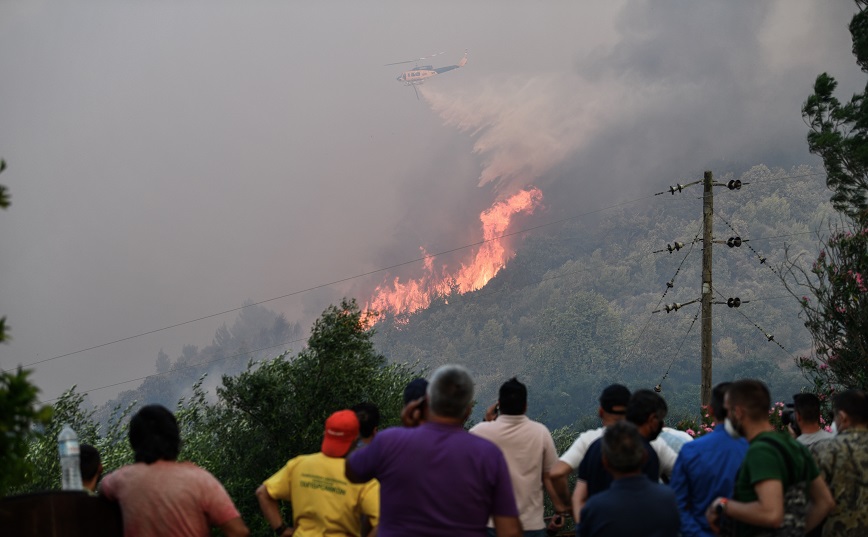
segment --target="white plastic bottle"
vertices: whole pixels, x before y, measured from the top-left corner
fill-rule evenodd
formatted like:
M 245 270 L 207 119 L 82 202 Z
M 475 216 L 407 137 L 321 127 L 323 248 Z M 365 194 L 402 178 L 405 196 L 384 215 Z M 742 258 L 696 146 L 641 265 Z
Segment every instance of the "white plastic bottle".
M 72 428 L 66 423 L 62 429 L 58 437 L 58 445 L 60 461 L 62 473 L 62 490 L 82 490 L 83 488 L 80 469 L 79 448 L 78 436 Z

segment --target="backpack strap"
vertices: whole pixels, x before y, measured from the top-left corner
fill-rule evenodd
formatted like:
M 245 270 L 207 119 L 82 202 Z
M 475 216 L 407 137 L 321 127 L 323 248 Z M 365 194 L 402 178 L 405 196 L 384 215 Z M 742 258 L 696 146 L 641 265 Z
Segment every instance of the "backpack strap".
M 757 440 L 766 444 L 774 446 L 783 458 L 786 466 L 786 472 L 788 477 L 794 477 L 789 474 L 791 474 L 790 467 L 794 473 L 796 469 L 793 459 L 785 449 L 781 443 L 767 436 L 765 436 L 758 439 Z M 800 484 L 796 481 L 794 479 L 791 485 L 794 486 Z

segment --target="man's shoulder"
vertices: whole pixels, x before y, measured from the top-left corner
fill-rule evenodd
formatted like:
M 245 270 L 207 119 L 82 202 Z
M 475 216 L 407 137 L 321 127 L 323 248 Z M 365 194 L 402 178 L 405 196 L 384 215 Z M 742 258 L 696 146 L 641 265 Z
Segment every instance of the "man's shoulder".
M 474 434 L 468 434 L 457 433 L 461 435 L 454 437 L 459 443 L 469 445 L 476 449 L 489 450 L 493 449 L 500 453 L 501 451 L 497 444 L 485 436 Z
M 344 460 L 342 457 L 330 457 L 327 455 L 320 451 L 314 453 L 299 455 L 290 460 L 287 464 L 293 464 L 301 466 L 318 465 L 342 465 Z
M 860 460 L 868 460 L 868 431 L 864 430 L 854 434 L 849 432 L 839 434 L 830 438 L 819 441 L 809 446 L 810 451 L 818 460 L 835 457 L 844 450 L 855 459 Z
M 416 427 L 405 427 L 401 426 L 391 427 L 378 432 L 373 441 L 378 443 L 381 445 L 388 442 L 397 442 L 424 434 L 424 424 Z
M 581 433 L 577 439 L 577 441 L 582 440 L 589 443 L 601 437 L 606 428 L 601 426 L 597 428 L 587 430 Z
M 492 421 L 483 421 L 478 423 L 470 428 L 469 432 L 475 435 L 483 436 L 485 437 L 497 434 L 497 432 L 502 428 L 497 424 L 497 420 Z
M 788 466 L 813 458 L 807 447 L 801 444 L 791 437 L 782 433 L 772 432 L 762 433 L 751 441 L 744 460 L 746 465 L 751 466 L 755 472 L 766 474 L 774 470 L 786 474 Z
M 601 449 L 602 445 L 602 437 L 598 437 L 590 442 L 586 452 L 586 456 L 593 452 L 597 452 Z
M 807 447 L 787 434 L 776 432 L 764 432 L 757 436 L 750 444 L 749 450 L 768 452 L 772 451 L 778 453 L 784 452 L 792 456 L 804 456 L 810 453 Z
M 714 447 L 714 449 L 728 448 L 735 449 L 740 449 L 744 451 L 748 450 L 748 443 L 742 439 L 735 439 L 724 433 L 713 431 L 683 445 L 679 453 L 679 457 L 690 456 L 694 456 Z
M 602 450 L 602 438 L 598 438 L 592 442 L 589 445 L 581 462 L 586 465 L 598 462 L 601 456 Z
M 540 422 L 534 420 L 528 419 L 519 426 L 530 434 L 535 434 L 541 436 L 551 436 L 551 432 L 549 428 L 544 424 Z

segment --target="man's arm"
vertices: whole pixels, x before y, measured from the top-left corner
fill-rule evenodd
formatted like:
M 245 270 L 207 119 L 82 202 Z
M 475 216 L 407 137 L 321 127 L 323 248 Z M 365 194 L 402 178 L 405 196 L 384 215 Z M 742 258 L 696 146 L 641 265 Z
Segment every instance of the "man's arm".
M 808 511 L 806 523 L 806 531 L 809 532 L 816 527 L 831 513 L 835 506 L 835 502 L 827 485 L 821 475 L 811 481 L 809 491 L 810 502 L 808 507 Z
M 401 422 L 404 427 L 415 427 L 421 424 L 427 419 L 426 412 L 427 412 L 426 397 L 423 397 L 406 404 L 402 410 L 401 415 Z
M 559 478 L 552 478 L 549 472 L 544 472 L 543 477 L 543 482 L 546 490 L 552 502 L 556 514 L 570 513 L 571 509 L 571 501 L 568 486 L 567 477 L 563 476 Z
M 250 533 L 249 530 L 240 517 L 238 517 L 228 521 L 220 526 L 220 528 L 227 537 L 249 537 Z
M 523 537 L 523 532 L 519 517 L 509 516 L 500 516 L 494 515 L 493 520 L 494 526 L 497 537 Z
M 558 460 L 548 473 L 552 479 L 566 478 L 573 469 L 570 465 L 565 462 L 561 460 Z
M 583 480 L 577 478 L 575 489 L 572 496 L 573 519 L 577 525 L 580 521 L 580 517 L 581 511 L 587 501 L 588 497 L 587 483 Z
M 651 444 L 658 456 L 661 476 L 670 477 L 673 471 L 678 455 L 665 441 L 658 437 Z
M 369 480 L 362 479 L 352 468 L 350 464 L 348 458 L 345 461 L 345 477 L 352 483 L 365 483 Z
M 784 514 L 784 500 L 783 487 L 781 481 L 774 479 L 768 479 L 755 484 L 754 489 L 758 496 L 758 500 L 748 503 L 729 500 L 725 503 L 724 511 L 727 516 L 734 519 L 751 525 L 772 528 L 779 528 L 783 522 Z M 722 498 L 718 498 L 707 508 L 706 515 L 712 528 L 719 527 L 719 516 L 716 512 L 716 506 L 721 502 Z
M 258 487 L 256 491 L 256 495 L 262 512 L 270 527 L 274 530 L 285 524 L 279 510 L 279 506 L 278 501 L 270 496 L 264 484 Z M 292 536 L 293 528 L 289 528 L 283 533 L 283 537 L 287 537 Z
M 694 516 L 697 507 L 704 510 L 704 506 L 693 506 L 693 500 L 691 496 L 690 483 L 687 467 L 690 461 L 685 455 L 683 450 L 676 461 L 672 476 L 669 484 L 675 494 L 681 520 L 681 532 L 682 537 L 699 537 L 703 534 L 703 530 Z

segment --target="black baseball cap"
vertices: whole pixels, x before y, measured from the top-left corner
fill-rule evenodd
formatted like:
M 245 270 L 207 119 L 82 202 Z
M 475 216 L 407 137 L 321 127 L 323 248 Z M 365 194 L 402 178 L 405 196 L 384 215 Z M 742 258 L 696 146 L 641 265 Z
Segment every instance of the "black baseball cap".
M 403 395 L 404 403 L 405 405 L 409 403 L 425 396 L 429 382 L 423 378 L 416 378 L 406 385 Z
M 616 414 L 625 414 L 627 406 L 631 396 L 630 390 L 625 386 L 618 384 L 613 384 L 604 389 L 599 399 L 601 408 L 607 413 Z M 615 407 L 624 407 L 621 409 L 616 410 Z

